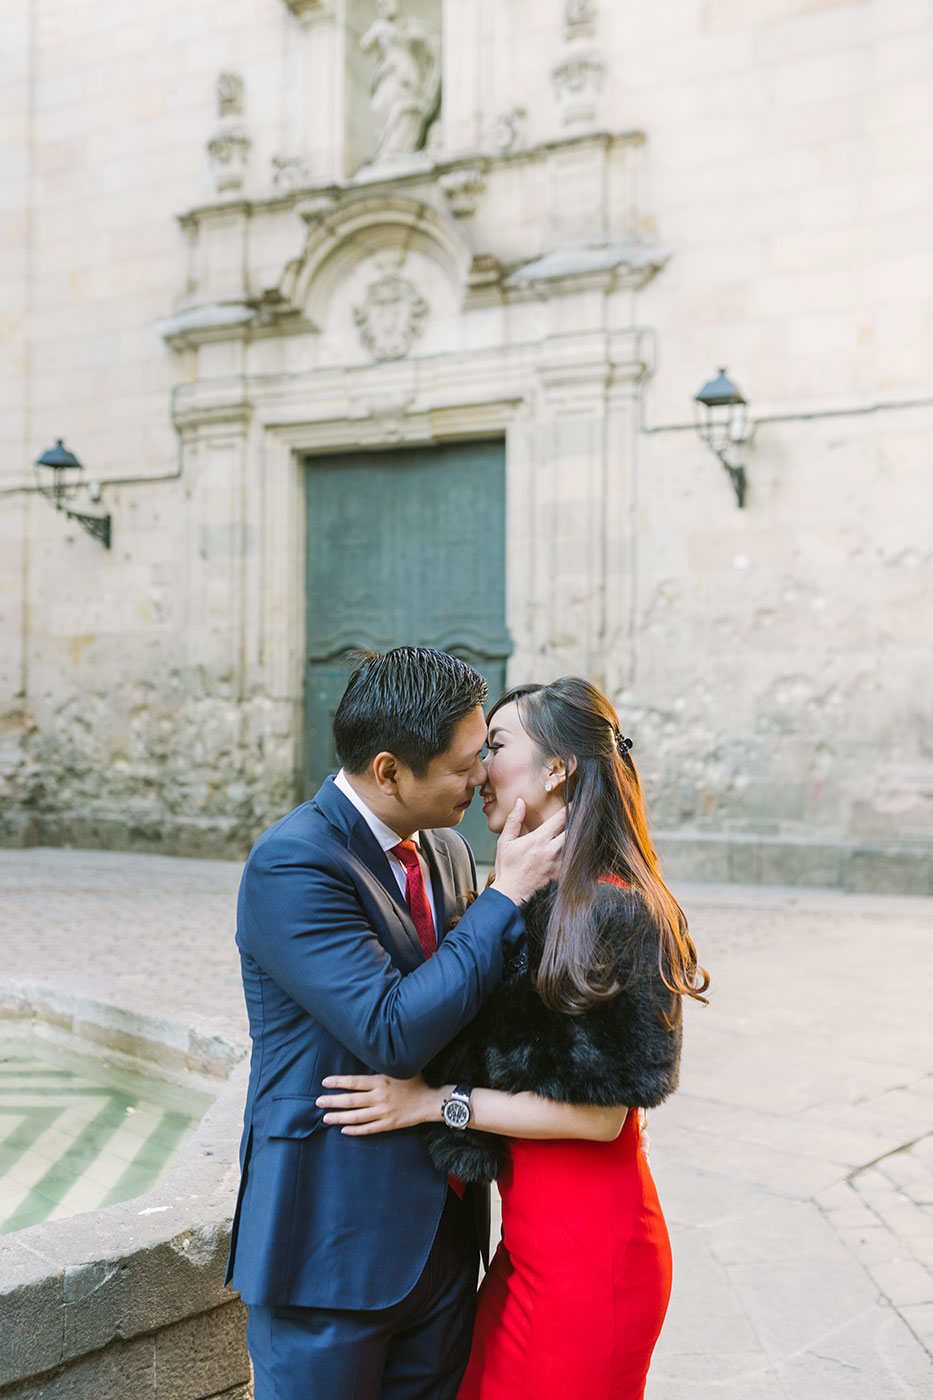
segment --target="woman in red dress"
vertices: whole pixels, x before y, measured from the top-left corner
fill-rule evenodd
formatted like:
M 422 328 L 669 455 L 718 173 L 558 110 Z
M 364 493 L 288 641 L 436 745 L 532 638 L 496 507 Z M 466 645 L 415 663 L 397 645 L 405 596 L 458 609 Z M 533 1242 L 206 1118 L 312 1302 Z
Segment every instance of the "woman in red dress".
M 502 1200 L 502 1239 L 480 1290 L 472 1350 L 457 1400 L 640 1400 L 671 1292 L 671 1256 L 667 1231 L 640 1138 L 639 1110 L 659 1104 L 677 1085 L 683 995 L 701 1000 L 708 985 L 677 902 L 662 881 L 648 833 L 639 779 L 610 702 L 587 681 L 567 677 L 548 686 L 522 686 L 506 694 L 490 712 L 484 808 L 491 831 L 500 832 L 517 803 L 528 831 L 566 804 L 567 833 L 560 880 L 523 906 L 527 943 L 477 1017 L 420 1077 L 402 1082 L 379 1076 L 327 1080 L 326 1087 L 349 1090 L 329 1119 L 348 1133 L 372 1133 L 424 1123 L 435 1164 L 467 1181 L 497 1178 Z

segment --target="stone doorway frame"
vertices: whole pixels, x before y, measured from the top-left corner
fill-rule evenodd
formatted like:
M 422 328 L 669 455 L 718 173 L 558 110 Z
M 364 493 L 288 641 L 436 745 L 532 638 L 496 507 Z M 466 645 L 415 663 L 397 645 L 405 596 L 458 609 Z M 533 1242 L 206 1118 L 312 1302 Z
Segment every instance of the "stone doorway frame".
M 174 411 L 191 492 L 202 497 L 197 515 L 209 519 L 214 501 L 240 521 L 224 580 L 203 566 L 194 530 L 190 533 L 188 566 L 194 581 L 189 645 L 214 651 L 214 668 L 224 661 L 240 703 L 261 708 L 260 728 L 276 743 L 278 766 L 287 767 L 298 794 L 304 766 L 306 458 L 503 437 L 506 457 L 506 621 L 514 646 L 507 679 L 541 679 L 572 668 L 594 674 L 610 691 L 624 685 L 631 623 L 629 563 L 617 553 L 631 537 L 635 389 L 643 368 L 639 333 L 625 332 L 590 347 L 597 355 L 580 355 L 549 366 L 548 343 L 441 357 L 427 392 L 424 362 L 410 361 L 312 371 L 302 375 L 202 379 L 180 389 Z M 209 626 L 211 591 L 226 586 L 236 599 L 226 634 Z M 308 404 L 339 408 L 314 419 Z M 561 537 L 561 524 L 573 516 L 569 541 Z
M 650 337 L 636 326 L 636 295 L 669 256 L 638 232 L 636 192 L 643 137 L 605 133 L 562 140 L 542 148 L 399 173 L 391 178 L 329 185 L 274 201 L 207 206 L 181 217 L 189 251 L 188 291 L 161 333 L 187 360 L 188 379 L 172 400 L 192 521 L 187 540 L 188 663 L 226 686 L 245 722 L 247 752 L 258 734 L 264 764 L 273 745 L 275 773 L 296 795 L 303 766 L 305 457 L 503 437 L 506 448 L 507 627 L 514 644 L 508 679 L 538 680 L 569 672 L 588 674 L 613 697 L 631 683 L 637 536 L 636 396 L 651 361 Z M 541 223 L 516 235 L 499 226 L 493 212 L 500 200 L 543 202 Z M 370 294 L 392 290 L 402 307 L 392 329 Z M 276 253 L 258 267 L 262 241 L 273 236 Z M 297 257 L 279 258 L 303 225 Z M 518 237 L 505 262 L 491 248 Z M 395 255 L 405 269 L 381 264 Z

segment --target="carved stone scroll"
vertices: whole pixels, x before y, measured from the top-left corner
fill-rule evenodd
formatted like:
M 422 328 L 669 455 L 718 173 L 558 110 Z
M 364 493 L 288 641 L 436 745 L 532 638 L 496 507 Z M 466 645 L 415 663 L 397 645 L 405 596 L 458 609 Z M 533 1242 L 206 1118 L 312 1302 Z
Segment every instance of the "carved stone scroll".
M 486 127 L 485 144 L 487 148 L 499 155 L 522 149 L 525 144 L 525 124 L 528 110 L 522 106 L 514 106 L 493 118 Z
M 300 155 L 277 155 L 272 158 L 273 178 L 273 185 L 276 192 L 285 193 L 307 188 L 312 183 L 312 175 L 306 158 Z
M 444 173 L 438 181 L 452 212 L 459 217 L 466 217 L 474 213 L 485 190 L 486 178 L 483 166 L 474 164 L 458 167 Z

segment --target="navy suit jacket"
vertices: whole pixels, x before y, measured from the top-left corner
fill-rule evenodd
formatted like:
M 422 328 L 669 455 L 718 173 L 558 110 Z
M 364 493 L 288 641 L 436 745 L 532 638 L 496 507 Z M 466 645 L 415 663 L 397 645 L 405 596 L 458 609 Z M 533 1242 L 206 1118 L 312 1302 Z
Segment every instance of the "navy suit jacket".
M 463 909 L 457 897 L 476 885 L 475 865 L 467 843 L 453 829 L 421 833 L 422 849 L 431 871 L 439 937 L 438 951 L 426 961 L 410 915 L 385 855 L 360 815 L 329 778 L 316 795 L 264 832 L 248 858 L 239 892 L 237 933 L 252 1042 L 252 1059 L 240 1156 L 241 1178 L 227 1275 L 247 1303 L 365 1309 L 388 1307 L 410 1293 L 425 1264 L 445 1202 L 447 1179 L 432 1163 L 418 1128 L 353 1138 L 326 1124 L 315 1102 L 327 1074 L 376 1073 L 412 1077 L 469 1021 L 501 978 L 502 966 L 524 932 L 518 907 L 493 889 L 483 892 L 449 934 L 442 933 L 446 920 Z

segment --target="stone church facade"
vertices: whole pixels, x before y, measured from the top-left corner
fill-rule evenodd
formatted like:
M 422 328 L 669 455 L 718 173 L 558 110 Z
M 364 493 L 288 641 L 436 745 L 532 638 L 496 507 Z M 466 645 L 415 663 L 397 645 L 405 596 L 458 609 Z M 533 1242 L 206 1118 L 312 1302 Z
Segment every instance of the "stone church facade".
M 0 288 L 0 838 L 234 856 L 308 791 L 329 763 L 325 733 L 347 646 L 423 642 L 461 650 L 500 684 L 575 672 L 591 676 L 619 705 L 672 875 L 932 892 L 933 797 L 929 442 L 933 425 L 933 89 L 933 5 L 926 0 L 684 0 L 651 7 L 594 0 L 168 0 L 129 9 L 115 0 L 37 0 L 7 24 Z M 745 505 L 695 428 L 693 395 L 723 364 L 748 401 L 750 428 L 727 452 L 748 473 Z M 36 489 L 31 463 L 58 438 L 82 461 L 82 485 L 66 509 L 111 521 L 110 549 Z

